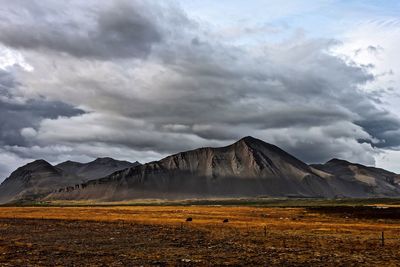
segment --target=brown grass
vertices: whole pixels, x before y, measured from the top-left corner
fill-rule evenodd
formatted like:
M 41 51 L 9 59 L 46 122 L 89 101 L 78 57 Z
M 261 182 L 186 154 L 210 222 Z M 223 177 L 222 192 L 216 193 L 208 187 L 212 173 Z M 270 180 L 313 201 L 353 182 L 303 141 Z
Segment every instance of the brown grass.
M 210 206 L 126 206 L 122 207 L 0 207 L 0 266 L 9 263 L 13 265 L 79 265 L 101 266 L 162 265 L 215 265 L 322 266 L 347 266 L 351 265 L 374 266 L 393 266 L 400 265 L 400 239 L 388 239 L 400 237 L 400 226 L 396 219 L 360 218 L 353 214 L 329 213 L 301 208 L 273 208 Z M 387 239 L 383 248 L 379 239 L 383 230 Z M 187 217 L 193 217 L 193 222 L 185 222 Z M 229 223 L 221 223 L 225 218 L 229 219 Z

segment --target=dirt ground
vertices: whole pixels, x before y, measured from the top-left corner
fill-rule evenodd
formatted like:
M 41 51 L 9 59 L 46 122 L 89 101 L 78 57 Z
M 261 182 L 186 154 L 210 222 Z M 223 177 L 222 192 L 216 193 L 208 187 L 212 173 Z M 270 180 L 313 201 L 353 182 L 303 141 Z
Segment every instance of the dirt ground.
M 0 266 L 211 266 L 220 265 L 268 266 L 400 266 L 400 238 L 399 209 L 345 208 L 280 208 L 201 206 L 172 206 L 166 207 L 158 206 L 138 207 L 0 207 Z M 385 238 L 383 247 L 381 238 L 382 230 Z M 188 217 L 192 218 L 192 222 L 185 222 Z M 223 223 L 223 219 L 228 219 L 228 223 Z

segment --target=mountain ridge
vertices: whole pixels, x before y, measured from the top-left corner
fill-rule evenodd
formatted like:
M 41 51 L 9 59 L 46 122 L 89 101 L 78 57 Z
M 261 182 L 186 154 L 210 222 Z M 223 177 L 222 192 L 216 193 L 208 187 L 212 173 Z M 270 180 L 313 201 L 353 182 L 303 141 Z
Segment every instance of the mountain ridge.
M 132 163 L 127 161 L 116 160 L 112 158 L 108 157 L 99 157 L 92 161 L 85 163 L 76 162 L 72 161 L 67 161 L 60 163 L 55 166 L 70 174 L 82 177 L 86 180 L 88 180 L 100 178 L 110 174 L 116 171 L 130 167 L 140 165 L 138 161 Z
M 101 158 L 87 163 L 82 163 L 71 161 L 66 161 L 54 166 L 45 160 L 41 159 L 36 160 L 18 168 L 7 178 L 0 184 L 0 203 L 3 203 L 24 198 L 32 199 L 38 196 L 47 194 L 61 187 L 73 186 L 87 181 L 94 178 L 99 178 L 120 169 L 139 164 L 138 162 L 132 163 L 125 161 L 118 161 L 108 157 L 106 161 Z M 93 164 L 99 163 L 99 160 L 105 167 L 99 171 Z M 88 176 L 85 174 L 91 174 Z
M 278 147 L 251 136 L 247 136 L 234 143 L 223 147 L 204 147 L 177 153 L 142 165 L 137 162 L 133 163 L 114 160 L 110 158 L 99 158 L 87 163 L 67 161 L 54 166 L 46 165 L 50 169 L 50 174 L 61 172 L 67 177 L 82 178 L 82 173 L 86 173 L 85 180 L 70 180 L 75 182 L 55 188 L 41 199 L 60 199 L 69 200 L 90 199 L 111 201 L 147 198 L 176 199 L 191 198 L 236 197 L 291 197 L 308 198 L 365 197 L 400 197 L 400 175 L 385 170 L 334 158 L 323 164 L 307 164 Z M 109 173 L 103 176 L 99 169 L 104 165 L 108 166 L 104 170 Z M 23 175 L 17 172 L 14 176 L 23 180 Z M 43 161 L 38 160 L 36 164 L 45 165 Z M 95 174 L 93 180 L 88 173 Z M 0 187 L 1 198 L 3 183 Z

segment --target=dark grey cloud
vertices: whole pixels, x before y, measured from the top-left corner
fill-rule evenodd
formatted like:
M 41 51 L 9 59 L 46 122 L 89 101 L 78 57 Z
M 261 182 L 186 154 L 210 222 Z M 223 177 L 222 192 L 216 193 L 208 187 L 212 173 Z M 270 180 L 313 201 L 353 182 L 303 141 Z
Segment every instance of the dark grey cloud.
M 40 121 L 46 118 L 55 119 L 60 116 L 64 116 L 69 117 L 78 115 L 83 113 L 83 111 L 59 101 L 47 101 L 43 98 L 35 99 L 20 99 L 12 97 L 12 90 L 16 88 L 19 84 L 10 72 L 4 70 L 0 70 L 0 145 L 27 145 L 25 138 L 21 135 L 21 131 L 25 128 L 35 128 L 39 125 Z
M 375 110 L 371 109 L 366 111 L 365 117 L 359 121 L 355 121 L 355 124 L 361 126 L 364 130 L 377 139 L 377 141 L 373 142 L 370 140 L 363 140 L 361 141 L 370 142 L 374 146 L 381 148 L 388 148 L 397 149 L 400 144 L 400 119 L 392 114 L 385 110 Z
M 101 3 L 94 1 L 81 2 L 77 1 L 35 1 L 17 0 L 15 1 L 2 1 L 0 9 L 1 20 L 0 25 L 0 41 L 8 46 L 17 48 L 60 52 L 69 54 L 78 57 L 90 57 L 106 59 L 132 57 L 143 58 L 149 54 L 153 45 L 160 42 L 163 38 L 163 25 L 159 25 L 159 18 L 163 16 L 162 9 L 148 7 L 152 5 L 143 1 L 113 1 Z
M 16 87 L 18 83 L 17 82 L 11 73 L 8 72 L 4 70 L 0 70 L 0 95 L 1 95 L 5 97 L 10 97 L 11 94 L 10 94 L 9 90 L 12 88 Z

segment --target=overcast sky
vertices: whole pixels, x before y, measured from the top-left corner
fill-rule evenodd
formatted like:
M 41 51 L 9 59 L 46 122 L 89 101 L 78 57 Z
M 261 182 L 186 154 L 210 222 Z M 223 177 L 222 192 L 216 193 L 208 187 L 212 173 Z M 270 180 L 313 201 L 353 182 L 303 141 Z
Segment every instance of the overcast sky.
M 244 136 L 250 135 L 277 145 L 309 164 L 323 162 L 335 157 L 400 172 L 400 12 L 400 1 L 300 0 L 247 0 L 138 1 L 134 0 L 97 1 L 0 0 L 0 181 L 17 167 L 40 157 L 54 164 L 66 160 L 88 161 L 98 157 L 109 156 L 119 159 L 144 162 L 159 159 L 169 154 L 203 146 L 219 146 L 229 144 Z

